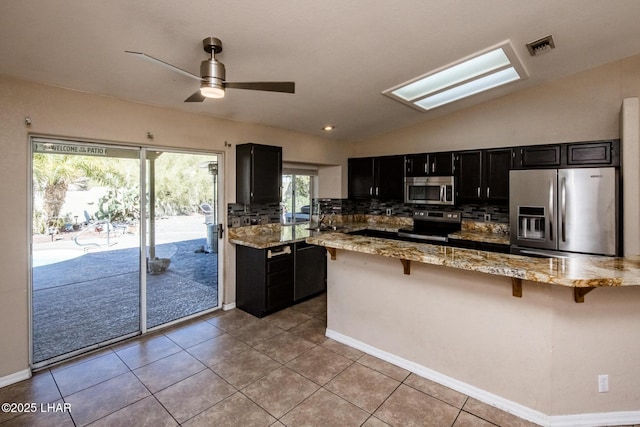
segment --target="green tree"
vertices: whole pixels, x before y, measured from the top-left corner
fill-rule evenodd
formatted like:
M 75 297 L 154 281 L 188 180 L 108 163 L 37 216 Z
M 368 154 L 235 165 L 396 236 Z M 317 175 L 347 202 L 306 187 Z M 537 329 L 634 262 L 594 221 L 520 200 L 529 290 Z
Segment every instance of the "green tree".
M 66 155 L 43 153 L 33 153 L 33 183 L 36 191 L 43 192 L 43 209 L 48 219 L 59 217 L 70 185 L 76 182 L 86 181 L 87 178 L 99 183 L 120 185 L 124 180 L 123 175 L 103 158 L 73 155 Z

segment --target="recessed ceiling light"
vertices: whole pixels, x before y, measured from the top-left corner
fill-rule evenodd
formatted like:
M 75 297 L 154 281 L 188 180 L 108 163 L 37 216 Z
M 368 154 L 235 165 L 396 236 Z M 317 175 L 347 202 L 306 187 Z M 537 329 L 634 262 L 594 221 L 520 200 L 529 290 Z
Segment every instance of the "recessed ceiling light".
M 527 73 L 508 41 L 475 54 L 449 65 L 425 74 L 400 85 L 394 87 L 382 93 L 407 105 L 423 111 L 432 109 L 514 81 L 527 78 Z
M 335 126 L 329 125 L 323 127 L 323 130 L 329 132 L 335 129 Z

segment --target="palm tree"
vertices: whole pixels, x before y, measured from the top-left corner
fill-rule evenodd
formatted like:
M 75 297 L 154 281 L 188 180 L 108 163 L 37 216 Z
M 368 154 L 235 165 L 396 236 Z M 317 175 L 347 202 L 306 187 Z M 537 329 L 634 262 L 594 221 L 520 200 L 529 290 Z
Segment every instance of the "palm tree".
M 100 182 L 114 183 L 123 181 L 122 175 L 102 158 L 84 156 L 41 153 L 33 153 L 33 182 L 35 189 L 43 193 L 43 209 L 46 215 L 50 220 L 59 217 L 70 184 L 88 178 Z

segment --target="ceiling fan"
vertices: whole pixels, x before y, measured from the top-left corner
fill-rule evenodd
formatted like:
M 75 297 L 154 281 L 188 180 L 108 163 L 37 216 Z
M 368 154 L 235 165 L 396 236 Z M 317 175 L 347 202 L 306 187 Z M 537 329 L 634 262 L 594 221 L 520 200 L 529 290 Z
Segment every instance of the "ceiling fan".
M 224 98 L 226 88 L 242 89 L 290 93 L 295 93 L 295 82 L 225 82 L 225 65 L 216 59 L 214 56 L 222 51 L 222 43 L 220 39 L 213 37 L 208 37 L 203 40 L 203 47 L 206 52 L 210 54 L 210 58 L 201 62 L 200 69 L 200 77 L 190 72 L 141 52 L 125 51 L 125 52 L 165 67 L 171 70 L 196 80 L 200 81 L 200 89 L 187 98 L 184 102 L 201 102 L 208 98 Z

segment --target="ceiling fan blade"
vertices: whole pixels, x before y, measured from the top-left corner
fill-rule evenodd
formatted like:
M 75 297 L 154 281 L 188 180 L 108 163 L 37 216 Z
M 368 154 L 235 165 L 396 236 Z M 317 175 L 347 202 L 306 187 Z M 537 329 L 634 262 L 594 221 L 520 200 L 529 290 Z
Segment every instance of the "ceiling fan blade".
M 295 93 L 295 82 L 225 82 L 224 85 L 226 88 L 243 89 L 253 90 L 268 91 L 288 93 Z
M 125 51 L 125 53 L 131 54 L 148 61 L 165 67 L 173 71 L 196 80 L 201 81 L 202 79 L 201 77 L 168 63 L 141 52 Z
M 199 90 L 195 92 L 184 101 L 185 102 L 203 102 L 206 98 L 201 94 L 200 90 Z

